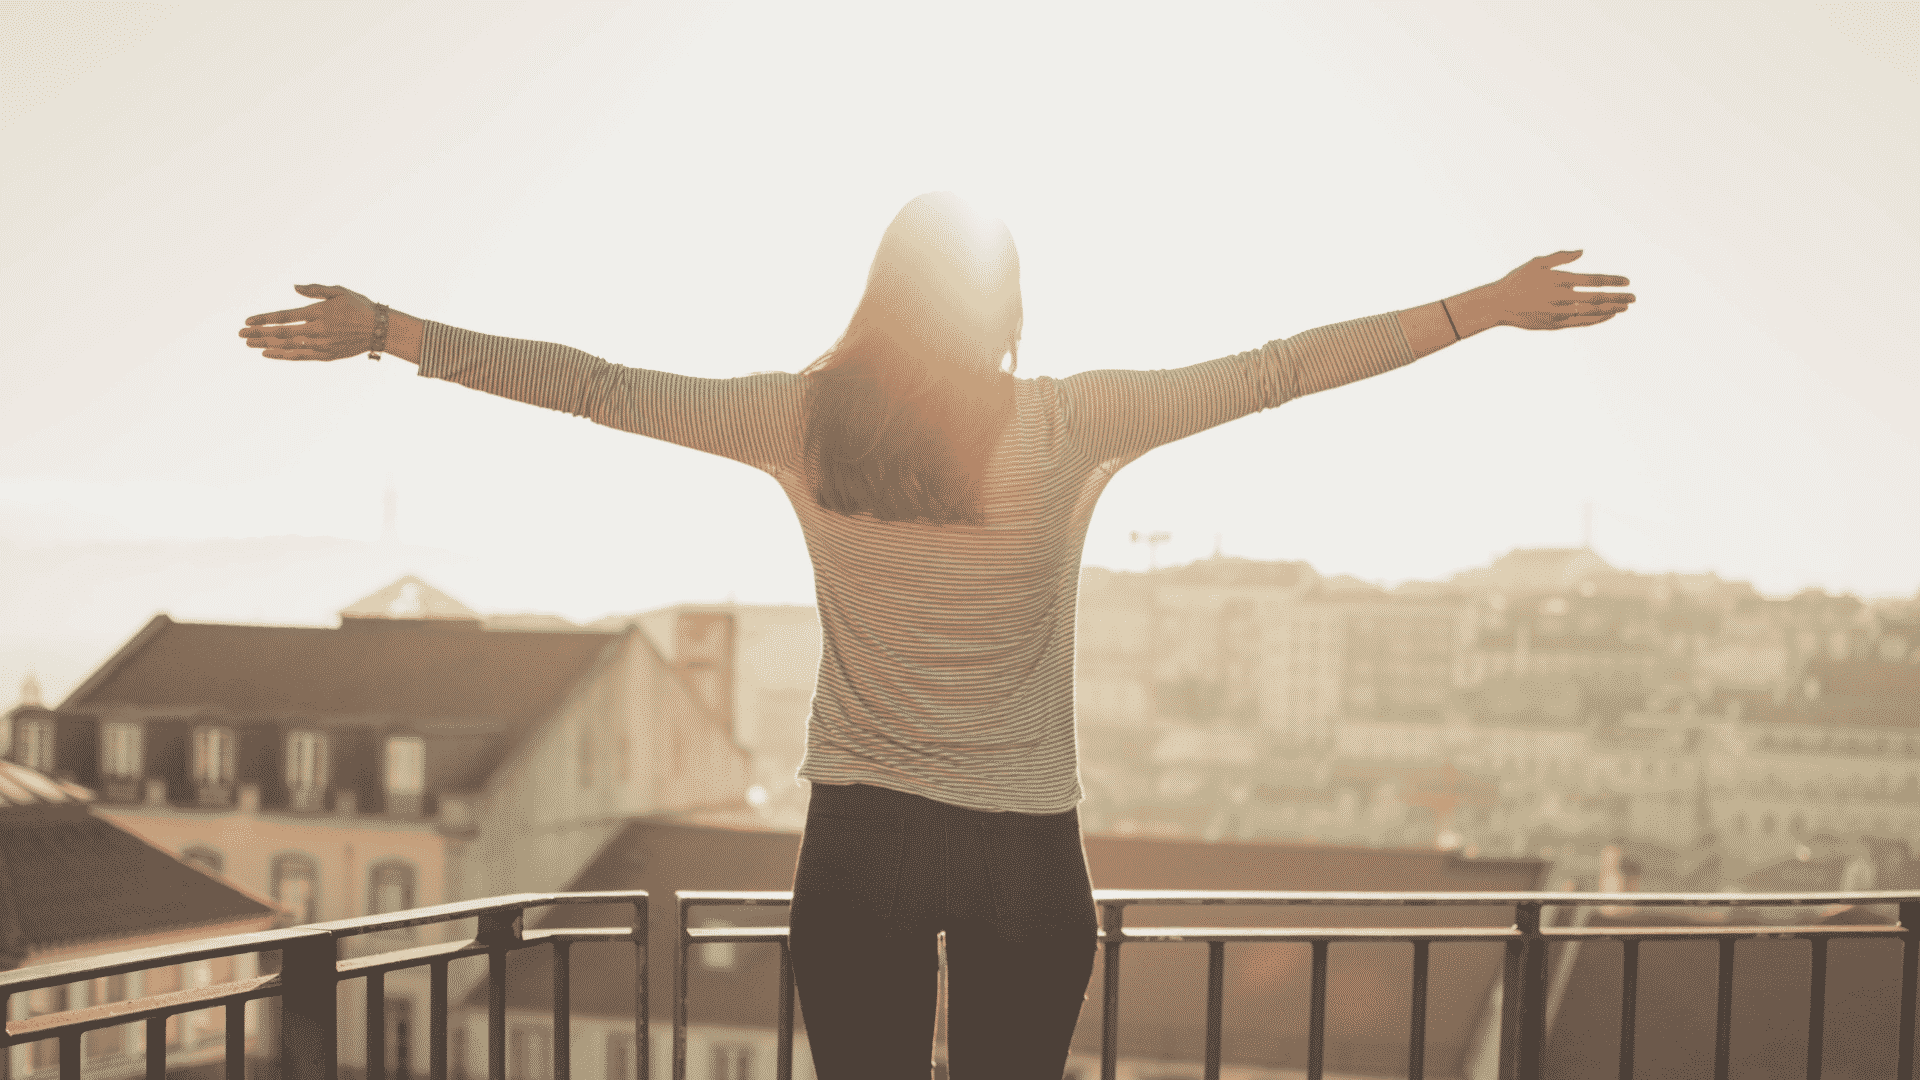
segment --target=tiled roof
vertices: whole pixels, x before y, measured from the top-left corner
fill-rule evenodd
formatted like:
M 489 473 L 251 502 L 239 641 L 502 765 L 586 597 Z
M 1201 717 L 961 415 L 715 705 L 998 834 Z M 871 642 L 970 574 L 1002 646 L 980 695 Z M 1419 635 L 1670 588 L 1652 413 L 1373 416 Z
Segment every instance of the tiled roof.
M 1532 860 L 1473 860 L 1438 851 L 1087 836 L 1085 843 L 1092 880 L 1097 888 L 1506 891 L 1539 888 L 1543 864 Z M 699 827 L 660 818 L 630 822 L 568 889 L 649 889 L 653 954 L 670 957 L 676 928 L 675 889 L 789 890 L 800 838 L 797 834 Z M 1326 1057 L 1329 1073 L 1387 1075 L 1406 1066 L 1406 1009 L 1381 1010 L 1380 1001 L 1404 1000 L 1410 983 L 1410 947 L 1341 945 L 1332 946 Z M 1308 955 L 1305 947 L 1241 946 L 1229 950 L 1225 1035 L 1229 1061 L 1276 1068 L 1304 1068 Z M 1128 950 L 1123 979 L 1123 1053 L 1151 1045 L 1160 1059 L 1199 1060 L 1203 1036 L 1206 951 L 1184 946 L 1138 945 Z M 1434 953 L 1428 1033 L 1429 1075 L 1458 1076 L 1470 1037 L 1502 965 L 1499 948 L 1442 947 Z M 1503 908 L 1297 909 L 1209 907 L 1199 919 L 1192 908 L 1134 909 L 1128 925 L 1506 925 L 1513 913 Z M 695 1022 L 771 1027 L 776 1018 L 778 954 L 772 946 L 742 945 L 733 971 L 692 970 L 689 1011 Z M 590 964 L 575 956 L 571 1002 L 576 1015 L 620 1016 L 631 1011 L 634 969 L 630 949 L 602 949 Z M 541 946 L 509 954 L 508 1005 L 513 1008 L 550 1009 L 551 951 Z M 544 926 L 626 925 L 631 913 L 615 906 L 549 908 L 550 917 L 529 921 Z M 1100 1030 L 1097 966 L 1073 1044 L 1079 1053 L 1098 1053 Z M 745 925 L 782 925 L 785 908 L 700 909 Z M 653 1002 L 672 1003 L 672 964 L 654 961 Z M 469 1009 L 485 1008 L 484 985 L 464 1002 Z
M 68 698 L 61 712 L 91 712 L 119 704 L 159 707 L 215 708 L 262 719 L 278 717 L 375 716 L 421 720 L 476 720 L 509 723 L 529 722 L 552 711 L 618 635 L 599 631 L 486 631 L 471 623 L 429 620 L 347 619 L 340 628 L 320 628 L 178 623 L 161 614 Z
M 19 958 L 52 948 L 88 942 L 141 936 L 275 914 L 271 907 L 186 864 L 106 820 L 91 814 L 81 802 L 0 811 L 0 939 L 0 952 Z
M 0 759 L 0 813 L 5 813 L 8 808 L 64 804 L 81 804 L 93 800 L 93 792 L 72 782 L 51 778 L 18 764 Z

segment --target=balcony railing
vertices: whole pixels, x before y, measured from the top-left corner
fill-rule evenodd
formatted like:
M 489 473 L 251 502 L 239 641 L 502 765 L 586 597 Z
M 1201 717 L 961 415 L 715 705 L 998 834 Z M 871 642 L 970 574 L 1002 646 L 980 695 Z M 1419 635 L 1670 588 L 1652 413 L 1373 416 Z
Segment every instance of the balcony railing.
M 542 945 L 553 948 L 554 994 L 553 1076 L 558 1080 L 570 1077 L 570 947 L 579 942 L 629 941 L 636 949 L 635 1030 L 642 1080 L 647 1080 L 647 894 L 644 890 L 551 894 L 521 894 L 85 958 L 0 973 L 0 1018 L 11 995 L 180 964 L 248 954 L 278 954 L 277 971 L 216 985 L 79 1008 L 7 1023 L 0 1045 L 0 1076 L 12 1046 L 57 1038 L 60 1080 L 81 1080 L 81 1037 L 88 1031 L 144 1021 L 147 1080 L 166 1080 L 168 1017 L 215 1008 L 225 1009 L 225 1080 L 245 1080 L 247 1052 L 246 1002 L 257 999 L 279 999 L 277 1056 L 280 1080 L 336 1080 L 339 1032 L 336 995 L 340 984 L 359 979 L 365 983 L 366 1080 L 385 1080 L 385 974 L 422 966 L 430 968 L 429 1080 L 448 1080 L 448 964 L 455 959 L 488 957 L 488 1075 L 494 1080 L 505 1078 L 506 960 L 512 951 Z M 472 938 L 342 958 L 342 943 L 348 939 L 470 919 L 478 927 Z M 630 927 L 522 929 L 526 909 L 571 904 L 630 904 L 634 914 Z
M 1899 1021 L 1888 1037 L 1897 1044 L 1896 1080 L 1913 1080 L 1915 987 L 1920 980 L 1920 892 L 1870 892 L 1806 894 L 1415 893 L 1096 891 L 1102 952 L 1101 1077 L 1114 1080 L 1118 1058 L 1122 949 L 1129 944 L 1205 942 L 1208 947 L 1204 1075 L 1219 1078 L 1227 945 L 1294 942 L 1312 952 L 1306 1077 L 1321 1080 L 1325 1066 L 1328 949 L 1332 942 L 1404 942 L 1412 945 L 1408 1077 L 1425 1076 L 1429 949 L 1434 942 L 1498 942 L 1504 946 L 1497 1045 L 1501 1080 L 1535 1080 L 1542 1071 L 1548 1007 L 1547 946 L 1555 942 L 1618 940 L 1623 952 L 1618 1075 L 1630 1080 L 1634 1069 L 1639 946 L 1642 941 L 1711 940 L 1718 943 L 1714 1077 L 1729 1077 L 1737 942 L 1765 938 L 1806 939 L 1811 945 L 1806 1074 L 1821 1076 L 1829 942 L 1884 937 L 1902 943 Z M 570 946 L 581 941 L 626 941 L 636 949 L 633 1018 L 638 1080 L 650 1080 L 647 892 L 620 892 L 512 895 L 379 916 L 175 945 L 0 972 L 0 1016 L 10 995 L 159 967 L 250 953 L 279 955 L 278 971 L 222 984 L 75 1009 L 8 1023 L 0 1047 L 58 1039 L 60 1080 L 80 1080 L 82 1035 L 89 1030 L 145 1022 L 147 1080 L 165 1080 L 168 1017 L 213 1008 L 225 1008 L 226 1080 L 245 1080 L 246 1002 L 278 998 L 277 1055 L 281 1080 L 334 1080 L 338 1070 L 337 986 L 365 979 L 366 1080 L 385 1080 L 384 975 L 426 965 L 431 973 L 427 1080 L 448 1080 L 448 963 L 466 957 L 488 956 L 487 1076 L 506 1079 L 506 957 L 515 950 L 544 945 L 553 948 L 552 1078 L 571 1080 Z M 686 1080 L 689 958 L 693 945 L 759 942 L 779 947 L 777 1076 L 792 1080 L 796 992 L 785 926 L 694 927 L 688 918 L 693 907 L 785 907 L 791 893 L 680 891 L 676 898 L 672 1080 Z M 1126 927 L 1126 910 L 1138 906 L 1233 906 L 1373 908 L 1490 907 L 1514 912 L 1509 926 L 1217 927 Z M 1553 925 L 1547 911 L 1624 905 L 1635 908 L 1752 909 L 1886 904 L 1898 910 L 1894 924 Z M 476 919 L 473 937 L 342 959 L 343 938 Z M 523 930 L 527 909 L 568 904 L 630 904 L 634 919 L 628 927 Z

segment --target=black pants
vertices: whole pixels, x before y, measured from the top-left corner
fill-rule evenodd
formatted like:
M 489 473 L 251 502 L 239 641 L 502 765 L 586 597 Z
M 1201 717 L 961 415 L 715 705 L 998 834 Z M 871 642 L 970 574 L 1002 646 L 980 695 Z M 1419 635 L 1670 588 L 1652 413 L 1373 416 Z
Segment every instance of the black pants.
M 937 989 L 937 934 L 946 931 L 948 1066 L 954 1080 L 1059 1080 L 1092 971 L 1097 924 L 1076 809 L 1045 816 L 973 811 L 876 786 L 814 784 L 794 883 L 790 943 L 801 1010 L 819 1080 L 897 1080 L 929 1076 Z

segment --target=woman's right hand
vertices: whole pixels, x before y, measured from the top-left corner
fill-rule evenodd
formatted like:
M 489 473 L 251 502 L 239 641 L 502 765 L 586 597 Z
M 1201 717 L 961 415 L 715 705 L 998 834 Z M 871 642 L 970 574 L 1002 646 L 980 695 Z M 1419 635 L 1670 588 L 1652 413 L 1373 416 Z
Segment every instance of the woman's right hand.
M 372 346 L 376 323 L 375 304 L 360 294 L 339 286 L 295 285 L 295 290 L 304 296 L 320 298 L 320 302 L 303 307 L 251 316 L 239 333 L 251 348 L 264 349 L 263 356 L 276 359 L 330 361 L 368 352 Z

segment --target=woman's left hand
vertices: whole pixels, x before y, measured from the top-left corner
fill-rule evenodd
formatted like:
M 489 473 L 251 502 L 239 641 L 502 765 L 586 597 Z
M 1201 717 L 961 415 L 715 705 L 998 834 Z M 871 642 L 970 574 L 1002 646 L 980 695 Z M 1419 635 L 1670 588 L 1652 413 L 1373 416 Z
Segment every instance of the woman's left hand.
M 1629 282 L 1626 277 L 1598 274 L 1582 274 L 1556 270 L 1552 267 L 1578 259 L 1584 251 L 1576 250 L 1535 257 L 1486 288 L 1489 304 L 1499 313 L 1499 323 L 1537 331 L 1598 324 L 1624 312 L 1636 297 L 1630 293 L 1575 292 L 1574 286 L 1625 287 Z
M 295 285 L 295 290 L 305 296 L 321 298 L 321 302 L 304 307 L 256 315 L 246 319 L 246 325 L 239 333 L 251 348 L 264 349 L 263 356 L 274 359 L 331 361 L 370 351 L 376 324 L 375 304 L 360 294 L 339 286 Z

